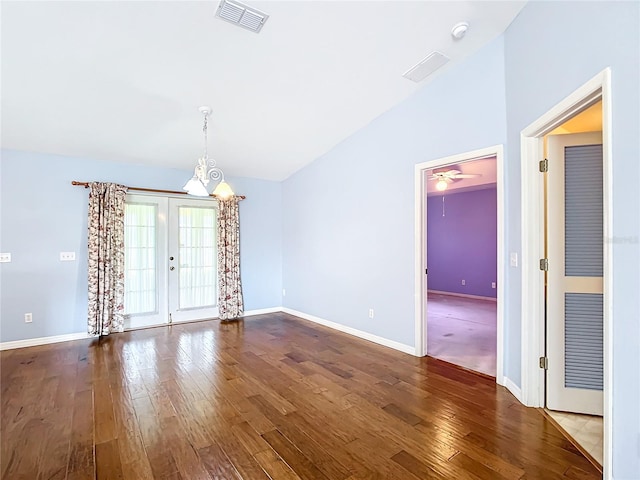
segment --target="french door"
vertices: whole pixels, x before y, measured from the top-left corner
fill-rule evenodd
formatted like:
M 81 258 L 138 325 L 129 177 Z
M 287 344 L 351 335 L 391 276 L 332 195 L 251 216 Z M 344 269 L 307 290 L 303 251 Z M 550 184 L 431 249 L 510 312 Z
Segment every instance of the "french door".
M 217 317 L 217 247 L 216 243 L 217 205 L 211 200 L 140 195 L 128 195 L 125 210 L 125 328 L 135 328 Z

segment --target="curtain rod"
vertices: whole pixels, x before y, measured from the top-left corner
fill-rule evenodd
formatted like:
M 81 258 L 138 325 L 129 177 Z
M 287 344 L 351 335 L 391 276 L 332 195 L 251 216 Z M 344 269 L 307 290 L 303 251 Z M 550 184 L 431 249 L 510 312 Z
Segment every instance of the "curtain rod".
M 187 192 L 181 191 L 177 191 L 158 189 L 154 189 L 138 187 L 126 187 L 130 190 L 146 192 L 172 194 L 187 195 Z M 89 182 L 72 181 L 71 184 L 75 186 L 82 186 L 85 188 L 89 188 Z M 236 198 L 242 200 L 246 199 L 246 196 L 240 195 L 235 195 Z M 209 194 L 210 197 L 216 197 L 212 194 Z

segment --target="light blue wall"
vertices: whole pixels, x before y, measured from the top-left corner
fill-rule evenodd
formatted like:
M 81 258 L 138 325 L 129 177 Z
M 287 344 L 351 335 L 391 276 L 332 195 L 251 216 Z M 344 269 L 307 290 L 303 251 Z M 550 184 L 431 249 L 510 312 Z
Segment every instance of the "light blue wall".
M 503 56 L 503 40 L 498 38 L 474 56 L 441 76 L 411 97 L 335 147 L 329 152 L 285 181 L 283 187 L 283 286 L 286 290 L 284 306 L 408 345 L 414 346 L 414 164 L 462 152 L 504 143 L 506 138 Z M 375 319 L 368 319 L 368 308 L 374 308 Z
M 611 67 L 613 128 L 613 239 L 613 297 L 613 473 L 616 480 L 637 480 L 640 476 L 640 248 L 640 118 L 640 2 L 603 2 L 532 2 L 522 11 L 505 34 L 506 93 L 509 149 L 507 173 L 511 191 L 509 195 L 509 235 L 519 244 L 519 227 L 515 220 L 520 207 L 519 194 L 519 132 L 606 67 Z M 509 314 L 517 315 L 520 283 L 518 278 Z
M 192 171 L 130 165 L 84 159 L 4 150 L 0 164 L 0 251 L 12 253 L 12 262 L 0 264 L 1 291 L 0 296 L 0 342 L 82 332 L 86 331 L 87 289 L 87 212 L 88 190 L 70 185 L 72 180 L 89 181 L 111 181 L 133 186 L 179 190 Z M 248 196 L 241 204 L 241 264 L 246 310 L 281 306 L 281 232 L 281 184 L 274 182 L 242 178 L 229 179 L 237 192 Z M 76 251 L 76 262 L 59 262 L 60 251 Z M 33 324 L 24 324 L 25 312 L 33 312 Z
M 246 178 L 230 177 L 229 181 L 237 193 L 248 197 L 240 203 L 241 233 L 241 273 L 245 306 L 245 310 L 253 310 L 265 308 L 278 307 L 282 306 L 282 204 L 281 183 L 277 182 Z

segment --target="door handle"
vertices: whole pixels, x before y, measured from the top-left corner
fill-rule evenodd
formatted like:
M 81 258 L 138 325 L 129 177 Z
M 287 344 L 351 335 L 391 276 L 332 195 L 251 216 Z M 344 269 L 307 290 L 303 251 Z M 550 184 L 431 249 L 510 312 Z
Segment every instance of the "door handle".
M 175 268 L 176 267 L 172 266 L 170 268 L 171 271 L 175 270 Z
M 173 261 L 174 259 L 174 257 L 172 256 L 168 258 L 170 259 L 169 260 Z

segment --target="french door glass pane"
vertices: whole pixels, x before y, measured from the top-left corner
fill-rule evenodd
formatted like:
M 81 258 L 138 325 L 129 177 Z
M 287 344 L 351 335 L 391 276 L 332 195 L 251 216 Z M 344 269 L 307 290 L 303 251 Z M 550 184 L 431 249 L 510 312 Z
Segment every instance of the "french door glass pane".
M 217 256 L 216 251 L 216 212 L 214 208 L 192 207 L 180 206 L 178 210 L 179 224 L 179 309 L 195 308 L 216 305 Z
M 136 314 L 153 313 L 157 311 L 156 239 L 156 205 L 126 203 L 125 209 L 125 314 L 130 315 Z

